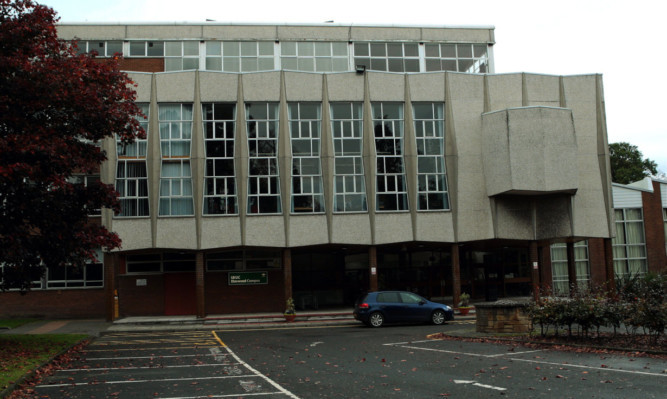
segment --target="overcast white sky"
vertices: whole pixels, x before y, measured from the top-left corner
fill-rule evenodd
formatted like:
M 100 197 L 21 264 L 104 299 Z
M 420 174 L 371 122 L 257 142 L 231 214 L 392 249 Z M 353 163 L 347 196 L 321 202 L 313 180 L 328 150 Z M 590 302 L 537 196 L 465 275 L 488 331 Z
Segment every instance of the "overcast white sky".
M 618 1 L 614 0 L 568 0 L 552 1 L 528 0 L 487 0 L 465 1 L 460 0 L 364 1 L 337 0 L 331 1 L 292 0 L 35 0 L 53 8 L 61 18 L 61 22 L 204 22 L 207 18 L 219 22 L 320 23 L 332 20 L 336 23 L 457 26 L 466 25 L 495 27 L 496 44 L 494 48 L 496 73 L 525 72 L 561 75 L 600 73 L 603 77 L 609 142 L 626 141 L 638 146 L 643 155 L 657 162 L 659 172 L 667 172 L 667 100 L 667 75 L 658 69 L 666 66 L 667 56 L 663 46 L 665 7 L 657 0 Z

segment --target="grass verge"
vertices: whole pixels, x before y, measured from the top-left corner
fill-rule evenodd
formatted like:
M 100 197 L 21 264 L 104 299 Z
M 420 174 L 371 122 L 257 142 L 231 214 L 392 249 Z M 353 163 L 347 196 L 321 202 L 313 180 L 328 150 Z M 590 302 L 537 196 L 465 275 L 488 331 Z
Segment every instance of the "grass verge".
M 87 337 L 87 335 L 77 334 L 22 335 L 15 335 L 5 334 L 0 336 L 0 392 L 13 384 L 25 375 L 29 373 L 43 364 L 59 353 Z

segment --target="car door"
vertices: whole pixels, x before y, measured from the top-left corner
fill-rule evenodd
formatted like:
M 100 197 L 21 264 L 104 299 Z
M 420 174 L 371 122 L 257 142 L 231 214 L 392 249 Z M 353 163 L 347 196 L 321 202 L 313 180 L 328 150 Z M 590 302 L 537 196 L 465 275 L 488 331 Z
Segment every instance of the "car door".
M 429 319 L 430 315 L 430 310 L 428 306 L 425 306 L 426 301 L 418 295 L 408 292 L 400 292 L 400 297 L 403 304 L 402 308 L 403 316 L 405 321 L 424 321 Z
M 403 321 L 405 316 L 405 312 L 398 292 L 381 292 L 377 294 L 377 303 L 379 308 L 384 315 L 387 322 L 392 322 Z

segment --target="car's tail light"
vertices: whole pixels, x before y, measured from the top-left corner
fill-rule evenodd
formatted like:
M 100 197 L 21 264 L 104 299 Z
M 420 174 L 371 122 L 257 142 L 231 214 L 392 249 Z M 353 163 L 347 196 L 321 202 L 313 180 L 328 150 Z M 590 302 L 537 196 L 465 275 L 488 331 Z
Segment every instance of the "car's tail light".
M 368 303 L 362 303 L 360 304 L 359 304 L 358 308 L 361 309 L 368 309 L 369 307 Z

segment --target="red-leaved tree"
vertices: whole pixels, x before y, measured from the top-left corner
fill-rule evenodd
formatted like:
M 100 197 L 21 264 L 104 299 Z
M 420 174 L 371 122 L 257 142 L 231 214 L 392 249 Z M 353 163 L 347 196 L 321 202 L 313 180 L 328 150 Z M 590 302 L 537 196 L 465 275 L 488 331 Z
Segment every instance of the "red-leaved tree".
M 142 114 L 134 102 L 135 96 L 133 83 L 118 67 L 118 59 L 96 59 L 94 54 L 78 54 L 71 44 L 57 39 L 55 11 L 30 0 L 0 0 L 0 271 L 0 289 L 18 288 L 24 291 L 29 289 L 31 281 L 39 280 L 47 267 L 70 265 L 82 267 L 85 262 L 94 258 L 95 250 L 101 248 L 112 249 L 120 247 L 120 237 L 97 223 L 90 223 L 89 216 L 92 210 L 104 207 L 118 210 L 117 194 L 112 186 L 104 184 L 87 185 L 75 183 L 72 177 L 78 174 L 95 174 L 106 157 L 98 145 L 103 139 L 118 136 L 127 143 L 145 134 L 134 117 Z

